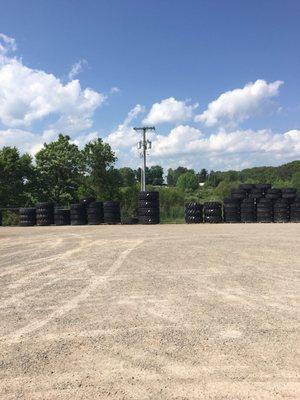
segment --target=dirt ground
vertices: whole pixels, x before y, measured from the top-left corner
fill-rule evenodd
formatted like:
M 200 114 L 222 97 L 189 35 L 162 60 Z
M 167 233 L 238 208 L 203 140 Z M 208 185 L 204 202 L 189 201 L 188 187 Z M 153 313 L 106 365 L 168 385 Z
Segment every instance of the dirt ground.
M 20 399 L 48 400 L 63 399 L 133 399 L 137 400 L 210 399 L 300 399 L 299 362 L 299 304 L 300 224 L 268 224 L 228 225 L 215 225 L 103 226 L 64 227 L 0 228 L 0 398 L 5 400 Z

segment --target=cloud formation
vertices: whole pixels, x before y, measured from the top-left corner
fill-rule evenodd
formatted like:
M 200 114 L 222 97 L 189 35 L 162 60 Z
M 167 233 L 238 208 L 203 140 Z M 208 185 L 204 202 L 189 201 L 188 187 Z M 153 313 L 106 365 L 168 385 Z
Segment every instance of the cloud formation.
M 137 118 L 137 116 L 144 112 L 144 107 L 139 104 L 138 103 L 135 107 L 130 110 L 125 119 L 122 123 L 118 125 L 117 129 L 110 133 L 105 139 L 117 152 L 120 149 L 127 149 L 137 144 L 140 139 L 138 134 L 131 125 L 132 121 Z
M 270 99 L 279 95 L 279 87 L 283 84 L 283 81 L 276 81 L 272 83 L 268 83 L 264 80 L 260 79 L 255 82 L 246 84 L 243 88 L 239 88 L 223 93 L 215 100 L 208 104 L 208 108 L 203 113 L 196 116 L 195 121 L 205 124 L 206 126 L 227 125 L 236 126 L 240 123 L 258 114 L 266 107 L 270 104 Z
M 68 75 L 69 80 L 72 80 L 83 71 L 84 66 L 85 66 L 89 63 L 84 59 L 82 59 L 75 63 L 74 63 Z
M 177 100 L 173 97 L 165 99 L 158 103 L 154 103 L 145 119 L 143 121 L 144 124 L 154 125 L 164 123 L 179 123 L 190 120 L 193 114 L 193 110 L 198 107 L 198 104 L 188 105 L 186 101 L 181 101 Z
M 22 61 L 11 55 L 17 48 L 15 40 L 3 34 L 0 34 L 0 124 L 5 128 L 14 128 L 27 129 L 37 122 L 43 122 L 47 119 L 51 118 L 52 122 L 43 128 L 46 130 L 52 130 L 63 131 L 69 134 L 76 133 L 91 127 L 93 123 L 93 116 L 96 109 L 103 104 L 105 97 L 103 94 L 89 88 L 82 89 L 79 80 L 73 80 L 64 85 L 60 79 L 51 74 L 44 71 L 30 68 L 24 65 Z M 85 60 L 82 60 L 73 66 L 70 76 L 74 76 L 79 73 Z

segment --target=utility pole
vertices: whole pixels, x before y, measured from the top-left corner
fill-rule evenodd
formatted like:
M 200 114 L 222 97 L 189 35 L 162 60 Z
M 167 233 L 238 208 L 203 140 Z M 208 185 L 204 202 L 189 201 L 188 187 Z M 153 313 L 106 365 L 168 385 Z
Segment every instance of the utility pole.
M 135 127 L 134 130 L 138 132 L 142 131 L 142 139 L 138 144 L 138 149 L 142 150 L 143 164 L 143 166 L 141 170 L 141 191 L 146 191 L 146 151 L 151 148 L 151 141 L 147 140 L 146 135 L 147 131 L 155 131 L 155 127 Z

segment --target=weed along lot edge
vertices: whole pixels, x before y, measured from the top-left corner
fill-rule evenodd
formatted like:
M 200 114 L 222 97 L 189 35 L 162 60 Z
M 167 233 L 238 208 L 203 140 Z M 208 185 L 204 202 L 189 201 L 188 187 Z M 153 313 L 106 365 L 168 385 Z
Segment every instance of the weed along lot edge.
M 300 224 L 200 224 L 195 225 L 114 226 L 10 227 L 0 229 L 0 399 L 9 399 L 200 399 L 300 399 L 298 343 L 299 345 L 299 304 Z

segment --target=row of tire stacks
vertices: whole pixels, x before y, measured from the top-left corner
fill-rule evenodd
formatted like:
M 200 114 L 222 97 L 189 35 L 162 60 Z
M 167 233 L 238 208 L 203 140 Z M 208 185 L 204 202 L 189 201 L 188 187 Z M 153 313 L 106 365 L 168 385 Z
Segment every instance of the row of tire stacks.
M 160 222 L 159 196 L 159 192 L 154 192 L 141 191 L 138 196 L 138 217 L 139 223 L 144 224 L 159 224 Z
M 82 199 L 80 203 L 71 204 L 69 209 L 56 207 L 55 209 L 53 203 L 41 203 L 37 204 L 36 208 L 19 208 L 19 226 L 35 226 L 33 225 L 44 226 L 54 224 L 58 226 L 67 225 L 84 225 L 86 224 L 95 225 L 103 223 L 113 224 L 120 223 L 120 207 L 118 202 L 110 201 L 105 202 L 95 201 L 96 199 L 91 197 Z
M 223 208 L 224 221 L 228 223 L 241 222 L 262 222 L 266 223 L 275 222 L 300 222 L 300 200 L 296 200 L 296 189 L 292 188 L 279 189 L 273 188 L 268 184 L 260 184 L 256 185 L 248 184 L 243 184 L 237 189 L 233 189 L 231 193 L 231 198 L 224 200 L 224 210 Z
M 207 202 L 203 204 L 193 202 L 185 204 L 185 222 L 189 224 L 194 223 L 203 223 L 201 222 L 210 223 L 219 223 L 223 221 L 222 214 L 222 204 L 218 202 Z

